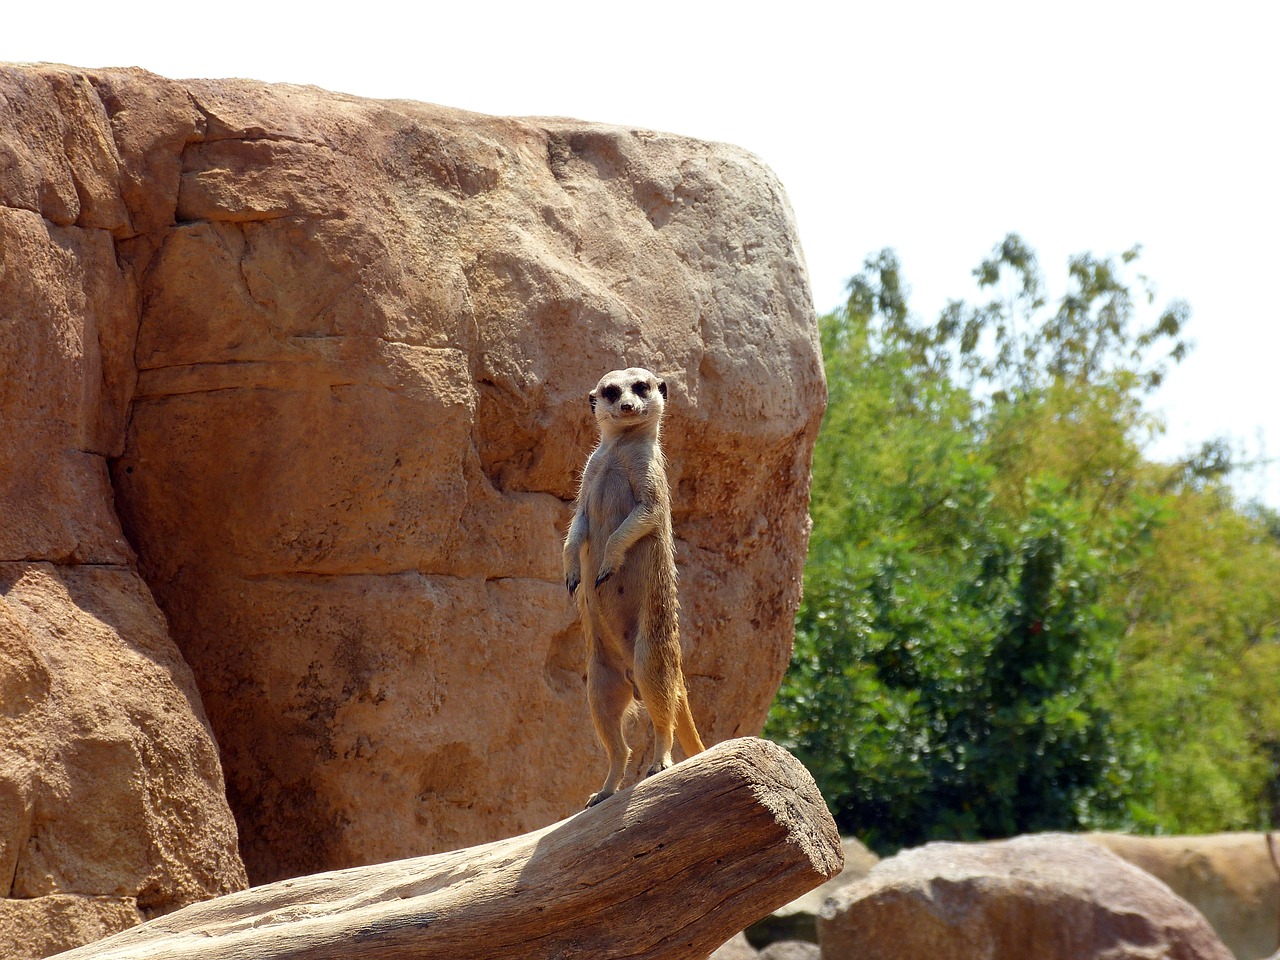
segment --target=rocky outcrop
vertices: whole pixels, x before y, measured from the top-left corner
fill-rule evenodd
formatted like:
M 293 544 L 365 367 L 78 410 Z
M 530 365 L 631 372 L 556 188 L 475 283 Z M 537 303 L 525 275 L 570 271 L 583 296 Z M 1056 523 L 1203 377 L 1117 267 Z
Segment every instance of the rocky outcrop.
M 236 831 L 225 799 L 217 754 L 201 711 L 191 674 L 168 636 L 164 620 L 142 581 L 127 566 L 0 562 L 0 871 L 7 899 L 0 899 L 0 957 L 17 958 L 40 956 L 121 930 L 142 920 L 247 885 L 236 848 Z
M 494 120 L 421 105 L 364 102 L 307 89 L 193 82 L 173 93 L 192 105 L 187 141 L 172 161 L 175 224 L 160 237 L 139 286 L 138 382 L 124 453 L 112 466 L 119 505 L 150 582 L 198 679 L 221 748 L 247 866 L 254 882 L 482 842 L 558 819 L 580 806 L 601 777 L 604 763 L 585 709 L 583 643 L 563 584 L 558 547 L 581 466 L 595 438 L 585 395 L 603 371 L 634 364 L 661 370 L 672 389 L 666 424 L 693 710 L 708 743 L 759 730 L 785 664 L 807 534 L 806 469 L 824 393 L 812 318 L 792 225 L 775 181 L 746 153 L 671 137 L 567 122 Z
M 211 723 L 252 881 L 439 851 L 529 830 L 579 808 L 604 771 L 583 699 L 583 647 L 559 569 L 559 541 L 594 430 L 584 396 L 603 371 L 637 363 L 663 372 L 671 389 L 666 423 L 691 704 L 708 743 L 758 731 L 787 660 L 807 534 L 807 467 L 825 395 L 813 315 L 791 215 L 776 179 L 748 153 L 682 138 L 571 121 L 493 119 L 420 104 L 366 101 L 307 88 L 215 81 L 173 82 L 137 71 L 28 67 L 0 70 L 0 196 L 5 324 L 0 331 L 0 557 L 24 591 L 64 592 L 67 623 L 85 614 L 125 647 L 167 643 L 154 595 L 200 691 L 171 649 L 149 658 L 173 685 L 162 723 L 129 702 L 113 702 L 76 734 L 91 738 L 117 709 L 144 763 L 185 765 L 216 794 L 221 782 L 207 739 L 172 752 L 163 737 L 179 712 L 188 738 Z M 64 666 L 17 654 L 16 684 L 54 689 Z M 62 613 L 7 596 L 14 620 L 35 637 Z M 148 842 L 209 864 L 225 861 L 182 830 Z M 96 607 L 78 606 L 85 564 L 103 568 Z M 30 840 L 25 800 L 11 817 L 19 850 Z M 216 815 L 179 801 L 171 826 Z M 108 687 L 134 668 L 97 660 Z M 232 869 L 204 889 L 241 883 Z M 151 789 L 135 777 L 132 810 Z
M 1266 834 L 1244 832 L 1200 836 L 1142 837 L 1117 834 L 1095 834 L 1088 837 L 1166 883 L 1174 892 L 1199 909 L 1238 960 L 1258 960 L 1272 955 L 1280 942 L 1280 930 L 1276 929 L 1280 910 L 1280 878 L 1267 850 Z
M 878 863 L 865 880 L 845 888 L 827 903 L 818 924 L 823 957 L 893 960 L 902 957 L 943 956 L 960 960 L 1013 960 L 1033 955 L 1044 960 L 1067 960 L 1165 957 L 1174 960 L 1228 960 L 1232 956 L 1200 914 L 1157 879 L 1083 838 L 1061 835 L 1037 835 L 984 844 L 932 843 Z
M 182 905 L 242 887 L 246 881 L 216 750 L 191 672 L 176 648 L 117 521 L 107 460 L 122 453 L 133 381 L 132 350 L 138 315 L 134 274 L 118 259 L 131 229 L 111 122 L 99 93 L 86 76 L 67 71 L 3 70 L 0 74 L 0 956 L 22 960 L 94 939 Z

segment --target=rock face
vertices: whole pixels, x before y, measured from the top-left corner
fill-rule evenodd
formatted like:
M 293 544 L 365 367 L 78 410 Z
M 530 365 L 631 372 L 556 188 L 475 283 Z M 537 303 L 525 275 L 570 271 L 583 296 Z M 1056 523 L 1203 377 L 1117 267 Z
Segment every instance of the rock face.
M 6 228 L 4 292 L 58 308 L 61 328 L 36 312 L 0 337 L 19 376 L 0 382 L 4 407 L 24 425 L 0 438 L 0 560 L 114 564 L 131 576 L 133 556 L 198 684 L 188 710 L 213 726 L 252 882 L 449 849 L 533 829 L 580 807 L 605 770 L 585 707 L 582 639 L 561 577 L 559 547 L 578 473 L 595 439 L 585 394 L 605 370 L 641 364 L 664 374 L 671 390 L 665 422 L 692 708 L 707 743 L 758 732 L 787 661 L 807 534 L 808 464 L 825 396 L 814 319 L 790 210 L 773 175 L 743 151 L 670 136 L 568 121 L 493 119 L 415 103 L 366 101 L 307 88 L 215 81 L 173 82 L 139 72 L 47 67 L 1 71 L 0 198 Z M 25 372 L 79 350 L 76 371 Z
M 98 92 L 85 76 L 66 71 L 0 70 L 0 956 L 22 960 L 72 946 L 246 883 L 216 748 L 190 671 L 173 642 L 116 518 L 107 460 L 122 453 L 133 381 L 132 352 L 137 320 L 136 283 L 118 256 L 131 231 L 111 123 Z
M 235 826 L 226 803 L 216 749 L 203 718 L 191 674 L 169 638 L 163 618 L 141 579 L 125 566 L 0 563 L 0 841 L 0 871 L 7 899 L 0 899 L 0 957 L 36 957 L 106 935 L 193 902 L 245 887 L 247 881 L 237 852 Z
M 1163 837 L 1142 837 L 1113 834 L 1090 835 L 1091 839 L 1168 884 L 1173 891 L 1197 908 L 1239 960 L 1256 960 L 1273 955 L 1280 941 L 1277 923 L 1280 912 L 1280 878 L 1267 850 L 1266 834 L 1245 832 L 1199 836 Z
M 1036 957 L 1067 960 L 1165 957 L 1171 960 L 1229 960 L 1230 954 L 1201 915 L 1155 878 L 1085 839 L 1063 835 L 1037 835 L 984 844 L 932 843 L 880 862 L 864 880 L 847 887 L 828 902 L 818 923 L 822 957 L 886 960 L 912 956 L 945 956 L 956 960 Z

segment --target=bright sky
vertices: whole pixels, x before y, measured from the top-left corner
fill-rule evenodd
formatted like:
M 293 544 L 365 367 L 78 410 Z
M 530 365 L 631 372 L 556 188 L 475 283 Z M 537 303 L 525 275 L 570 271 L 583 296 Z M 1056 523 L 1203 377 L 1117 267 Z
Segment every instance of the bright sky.
M 1280 5 L 1270 0 L 1207 3 L 1075 0 L 1066 2 L 733 3 L 657 0 L 643 4 L 491 2 L 405 5 L 373 0 L 342 6 L 230 2 L 210 4 L 140 0 L 124 6 L 77 1 L 52 5 L 10 4 L 0 36 L 0 62 L 56 61 L 84 67 L 138 65 L 172 78 L 237 76 L 314 85 L 364 96 L 420 100 L 498 115 L 556 115 L 656 129 L 738 144 L 758 154 L 778 173 L 794 206 L 819 311 L 836 307 L 868 252 L 896 247 L 918 312 L 931 318 L 949 297 L 975 297 L 970 271 L 1008 231 L 1018 231 L 1037 250 L 1052 293 L 1062 293 L 1067 256 L 1076 252 L 1115 253 L 1143 243 L 1140 267 L 1157 283 L 1158 306 L 1175 297 L 1190 301 L 1195 349 L 1155 400 L 1169 427 L 1151 455 L 1170 459 L 1212 437 L 1227 436 L 1249 455 L 1280 458 L 1276 368 L 1280 350 L 1280 304 L 1275 283 L 1280 257 Z M 1280 508 L 1280 466 L 1243 478 L 1239 491 Z

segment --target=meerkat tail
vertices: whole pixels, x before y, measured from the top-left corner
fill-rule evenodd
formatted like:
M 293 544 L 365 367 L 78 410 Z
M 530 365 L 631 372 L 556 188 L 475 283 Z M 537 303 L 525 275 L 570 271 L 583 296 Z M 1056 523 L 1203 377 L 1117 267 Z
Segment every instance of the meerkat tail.
M 681 696 L 677 705 L 675 717 L 677 737 L 683 750 L 687 757 L 703 752 L 705 749 L 695 725 L 689 705 L 687 693 Z

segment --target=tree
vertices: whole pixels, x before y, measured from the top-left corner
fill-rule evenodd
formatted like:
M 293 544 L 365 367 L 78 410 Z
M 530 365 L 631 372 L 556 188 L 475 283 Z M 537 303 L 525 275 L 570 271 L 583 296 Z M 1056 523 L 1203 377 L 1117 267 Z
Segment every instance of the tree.
M 935 837 L 991 837 L 1037 829 L 1124 826 L 1156 828 L 1177 819 L 1164 789 L 1187 785 L 1159 753 L 1172 739 L 1157 735 L 1161 683 L 1189 689 L 1194 683 L 1136 645 L 1150 616 L 1133 605 L 1151 592 L 1156 570 L 1185 568 L 1189 557 L 1160 535 L 1186 506 L 1169 470 L 1144 460 L 1141 447 L 1157 426 L 1144 409 L 1144 399 L 1188 349 L 1180 337 L 1189 310 L 1176 302 L 1143 326 L 1128 276 L 1138 255 L 1137 247 L 1116 259 L 1081 255 L 1069 261 L 1067 294 L 1050 307 L 1033 251 L 1012 234 L 974 271 L 984 303 L 951 302 L 933 324 L 912 316 L 898 261 L 890 250 L 867 259 L 844 309 L 821 319 L 830 400 L 814 461 L 813 534 L 793 664 L 770 717 L 769 731 L 810 764 L 841 825 L 885 848 Z M 1249 798 L 1259 796 L 1258 755 L 1266 737 L 1255 730 L 1235 737 L 1253 751 L 1223 777 Z M 1274 626 L 1253 657 L 1261 662 L 1275 655 Z M 1153 300 L 1144 279 L 1137 300 Z
M 1124 610 L 1128 624 L 1118 667 L 1117 700 L 1122 706 L 1122 723 L 1144 741 L 1153 778 L 1146 803 L 1160 828 L 1170 832 L 1267 828 L 1277 822 L 1277 773 L 1280 769 L 1280 714 L 1275 687 L 1280 671 L 1280 538 L 1267 521 L 1275 515 L 1262 508 L 1239 508 L 1220 475 L 1209 476 L 1192 461 L 1168 481 L 1170 504 L 1167 521 L 1155 535 L 1154 547 L 1128 582 L 1113 589 L 1113 603 Z

